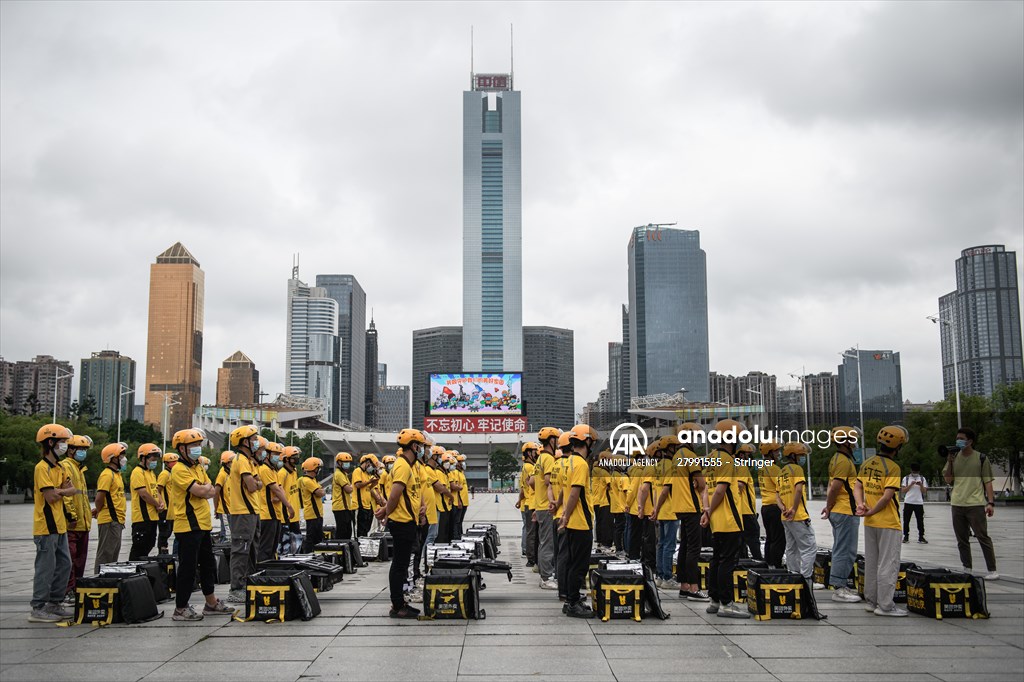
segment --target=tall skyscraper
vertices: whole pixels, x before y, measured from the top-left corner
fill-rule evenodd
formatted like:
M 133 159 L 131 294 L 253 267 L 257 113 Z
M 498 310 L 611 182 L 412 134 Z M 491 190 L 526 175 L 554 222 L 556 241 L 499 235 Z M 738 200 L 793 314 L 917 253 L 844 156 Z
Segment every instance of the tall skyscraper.
M 166 429 L 168 434 L 190 427 L 192 416 L 201 403 L 201 378 L 202 366 L 205 275 L 198 262 L 181 243 L 177 242 L 158 256 L 155 263 L 151 265 L 145 399 L 145 422 L 159 428 L 164 424 L 165 407 L 167 418 Z
M 80 364 L 79 405 L 83 407 L 90 398 L 95 408 L 94 414 L 102 427 L 106 428 L 117 423 L 118 415 L 118 404 L 120 400 L 120 420 L 134 419 L 133 409 L 135 384 L 136 362 L 129 357 L 124 356 L 115 350 L 104 350 L 92 353 L 90 358 L 83 358 Z
M 462 371 L 463 347 L 463 328 L 458 326 L 444 326 L 417 330 L 413 331 L 412 375 L 413 379 L 412 390 L 411 422 L 414 428 L 423 428 L 424 411 L 429 399 L 429 383 L 430 373 L 458 373 Z
M 217 381 L 217 405 L 221 406 L 260 403 L 259 373 L 252 360 L 240 351 L 237 351 L 223 361 L 221 368 L 218 368 Z
M 377 419 L 373 425 L 375 430 L 390 432 L 396 432 L 409 427 L 410 423 L 410 386 L 382 386 L 377 389 L 378 396 L 375 401 L 378 407 L 377 412 Z
M 961 394 L 991 396 L 994 388 L 1001 384 L 1010 384 L 1024 380 L 1024 354 L 1022 350 L 1021 315 L 1017 273 L 1016 252 L 1006 251 L 1004 245 L 989 245 L 965 249 L 955 263 L 956 290 L 939 298 L 942 369 L 944 395 L 949 396 L 954 393 L 953 350 L 954 331 L 957 341 L 958 378 Z
M 621 309 L 622 319 L 622 339 L 621 362 L 621 394 L 619 412 L 626 413 L 630 408 L 631 398 L 633 394 L 631 390 L 631 364 L 630 360 L 631 346 L 629 332 L 629 320 L 628 305 L 623 304 Z
M 858 390 L 858 363 L 862 385 L 863 409 L 866 418 L 901 418 L 903 413 L 903 403 L 900 354 L 889 350 L 868 350 L 862 349 L 851 358 L 844 355 L 843 362 L 838 368 L 839 411 L 846 420 L 853 415 L 859 415 L 861 394 Z
M 545 426 L 556 426 L 563 429 L 570 428 L 574 422 L 574 330 L 541 326 L 523 326 L 524 365 L 522 390 L 529 430 L 538 430 Z
M 316 275 L 316 286 L 325 289 L 328 296 L 338 302 L 338 332 L 341 342 L 341 377 L 335 388 L 333 422 L 345 420 L 365 425 L 365 409 L 366 293 L 353 275 L 334 274 L 330 275 Z
M 608 381 L 607 385 L 608 397 L 608 407 L 610 413 L 620 413 L 625 412 L 624 401 L 622 361 L 623 342 L 608 342 Z
M 829 372 L 822 372 L 804 377 L 808 418 L 808 425 L 837 426 L 841 421 L 846 425 L 859 426 L 854 419 L 854 414 L 859 414 L 859 410 L 855 407 L 851 413 L 844 413 L 841 408 L 840 381 L 836 374 Z
M 388 385 L 388 373 L 387 364 L 377 362 L 377 386 L 384 386 Z
M 376 425 L 375 411 L 378 398 L 378 387 L 387 385 L 379 383 L 378 366 L 378 333 L 372 316 L 366 335 L 364 394 L 366 424 L 372 426 Z
M 2 380 L 3 394 L 0 398 L 4 409 L 13 414 L 52 414 L 56 396 L 56 415 L 58 419 L 68 417 L 71 399 L 71 383 L 75 372 L 69 362 L 56 359 L 49 355 L 40 355 L 29 361 L 8 362 L 0 358 L 0 376 Z
M 630 395 L 674 394 L 685 387 L 687 400 L 704 403 L 709 397 L 708 374 L 709 370 L 706 253 L 700 249 L 699 231 L 664 228 L 654 225 L 634 227 L 628 245 Z
M 463 94 L 463 318 L 462 366 L 465 371 L 519 371 L 523 370 L 522 293 L 522 217 L 520 123 L 520 92 L 513 90 L 512 74 L 473 74 L 471 88 Z
M 333 422 L 337 421 L 336 387 L 340 380 L 341 370 L 341 344 L 338 331 L 338 303 L 321 287 L 311 287 L 299 280 L 298 266 L 294 265 L 288 285 L 288 314 L 286 352 L 286 394 L 324 399 L 326 406 L 327 418 Z

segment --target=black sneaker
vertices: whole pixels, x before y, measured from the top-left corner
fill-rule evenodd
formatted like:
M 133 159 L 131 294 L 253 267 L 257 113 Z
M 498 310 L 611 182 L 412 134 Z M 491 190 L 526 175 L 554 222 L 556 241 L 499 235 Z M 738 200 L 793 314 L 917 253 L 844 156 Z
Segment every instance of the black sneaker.
M 902 541 L 904 545 L 905 544 L 909 543 L 909 538 L 905 536 Z
M 928 542 L 926 539 L 922 537 L 923 538 L 919 538 L 918 543 L 921 544 L 928 544 Z
M 401 608 L 397 610 L 393 608 L 389 610 L 389 617 L 397 619 L 417 619 L 420 613 L 419 610 L 406 604 Z
M 566 615 L 570 617 L 588 619 L 594 618 L 595 615 L 592 609 L 582 601 L 580 601 L 567 607 Z
M 526 566 L 527 568 L 531 568 L 536 565 L 536 562 L 527 561 Z

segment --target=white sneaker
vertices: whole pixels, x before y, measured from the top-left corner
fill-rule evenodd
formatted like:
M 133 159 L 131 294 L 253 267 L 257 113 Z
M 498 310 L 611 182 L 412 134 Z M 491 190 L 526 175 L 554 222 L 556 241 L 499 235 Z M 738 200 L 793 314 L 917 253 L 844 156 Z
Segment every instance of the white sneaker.
M 423 603 L 423 592 L 417 589 L 409 592 L 406 596 L 407 601 L 411 603 Z
M 656 576 L 654 580 L 656 587 L 663 589 L 665 588 L 665 581 L 661 578 Z
M 877 607 L 877 605 L 865 599 L 864 604 L 864 608 L 866 612 L 873 613 Z
M 879 616 L 900 617 L 904 617 L 908 616 L 908 611 L 897 605 L 895 605 L 892 609 L 887 611 L 882 609 L 881 607 L 877 607 L 873 612 L 874 614 Z
M 664 581 L 664 589 L 678 591 L 680 584 L 673 578 Z
M 858 603 L 862 601 L 861 597 L 858 594 L 854 593 L 848 588 L 843 587 L 834 591 L 830 599 L 835 602 L 854 603 Z
M 716 615 L 719 617 L 741 619 L 749 619 L 751 616 L 746 604 L 741 605 L 738 603 L 734 602 L 720 608 Z
M 1000 575 L 996 572 L 995 571 L 991 572 L 984 575 L 984 579 L 989 580 L 995 580 L 999 579 Z
M 812 589 L 816 591 L 825 589 L 825 586 L 821 584 L 815 583 L 813 583 L 812 588 Z
M 241 590 L 231 590 L 226 601 L 229 603 L 246 603 L 246 596 L 245 591 Z
M 541 580 L 539 585 L 540 589 L 547 590 L 557 590 L 558 588 L 557 582 L 553 579 L 548 579 L 546 580 Z

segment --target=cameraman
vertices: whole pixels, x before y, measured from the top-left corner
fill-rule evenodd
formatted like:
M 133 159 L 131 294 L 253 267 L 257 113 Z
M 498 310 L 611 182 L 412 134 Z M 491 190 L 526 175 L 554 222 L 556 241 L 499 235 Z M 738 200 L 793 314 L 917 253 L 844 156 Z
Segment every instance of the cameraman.
M 948 461 L 943 473 L 946 482 L 953 485 L 951 499 L 952 523 L 962 564 L 965 570 L 970 572 L 973 564 L 968 531 L 973 530 L 981 546 L 987 567 L 986 580 L 998 579 L 993 543 L 987 532 L 987 518 L 994 514 L 993 476 L 990 463 L 984 455 L 972 449 L 977 435 L 972 429 L 965 427 L 959 430 L 956 437 L 956 449 L 947 450 Z

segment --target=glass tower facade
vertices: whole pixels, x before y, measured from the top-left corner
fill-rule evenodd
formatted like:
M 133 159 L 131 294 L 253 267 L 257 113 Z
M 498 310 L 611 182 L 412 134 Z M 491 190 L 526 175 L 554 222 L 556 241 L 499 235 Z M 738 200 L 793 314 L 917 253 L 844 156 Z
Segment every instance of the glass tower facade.
M 894 415 L 898 419 L 902 418 L 903 406 L 900 354 L 889 350 L 867 350 L 861 349 L 856 357 L 843 357 L 843 363 L 838 368 L 838 384 L 840 412 L 845 419 L 860 412 L 860 396 L 858 390 L 858 362 L 860 365 L 860 377 L 863 384 L 863 407 L 865 418 L 893 419 Z
M 520 92 L 512 90 L 512 77 L 506 74 L 488 75 L 475 74 L 472 89 L 463 93 L 463 324 L 462 365 L 465 371 L 521 371 L 523 367 L 522 322 Z
M 120 417 L 122 421 L 133 418 L 134 394 L 129 392 L 135 390 L 136 364 L 134 360 L 113 349 L 92 353 L 90 358 L 81 360 L 80 370 L 79 405 L 83 405 L 88 398 L 92 398 L 96 407 L 95 417 L 99 419 L 100 425 L 105 428 L 116 425 L 120 400 Z M 122 396 L 122 385 L 125 392 Z
M 944 395 L 949 396 L 954 393 L 953 348 L 955 334 L 960 391 L 965 394 L 991 396 L 995 387 L 1024 380 L 1024 355 L 1022 351 L 1021 317 L 1016 252 L 1006 251 L 1004 245 L 990 245 L 965 249 L 955 264 L 957 289 L 939 299 L 940 316 L 945 323 L 939 325 L 942 351 L 942 370 Z
M 334 403 L 336 407 L 336 413 L 332 419 L 336 423 L 346 420 L 360 424 L 366 424 L 365 416 L 366 308 L 366 294 L 354 276 L 342 274 L 338 275 L 316 275 L 316 286 L 324 289 L 329 297 L 338 303 L 338 332 L 340 339 L 340 380 L 335 387 Z
M 704 402 L 709 399 L 709 370 L 706 253 L 700 248 L 699 232 L 648 225 L 634 228 L 628 246 L 628 278 L 629 298 L 628 311 L 629 395 L 633 397 L 665 393 L 672 394 L 685 387 L 687 401 Z
M 341 371 L 340 352 L 342 344 L 338 332 L 338 303 L 328 296 L 325 288 L 309 286 L 299 280 L 296 270 L 288 284 L 288 313 L 286 363 L 286 394 L 318 398 L 325 400 L 327 418 L 334 423 L 337 419 L 336 387 L 339 382 Z

